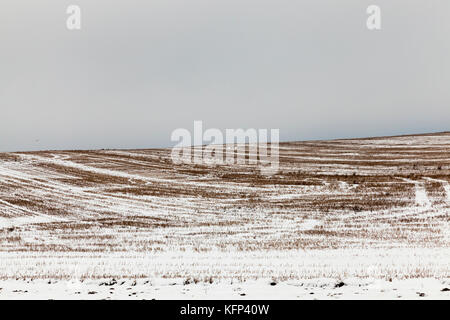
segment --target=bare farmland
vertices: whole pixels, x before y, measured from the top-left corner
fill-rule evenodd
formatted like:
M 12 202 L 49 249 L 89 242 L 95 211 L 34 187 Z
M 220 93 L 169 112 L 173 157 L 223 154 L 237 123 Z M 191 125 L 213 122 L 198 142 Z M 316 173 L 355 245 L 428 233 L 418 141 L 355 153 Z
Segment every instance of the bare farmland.
M 104 281 L 108 279 L 123 279 L 145 283 L 174 282 L 183 284 L 198 283 L 204 284 L 261 281 L 265 279 L 279 283 L 299 283 L 316 279 L 371 279 L 387 281 L 410 279 L 437 279 L 442 285 L 450 276 L 450 225 L 450 133 L 424 135 L 344 140 L 280 143 L 280 171 L 271 177 L 261 175 L 257 167 L 249 165 L 173 165 L 169 149 L 134 150 L 54 151 L 7 153 L 0 154 L 0 278 L 3 283 L 22 281 Z

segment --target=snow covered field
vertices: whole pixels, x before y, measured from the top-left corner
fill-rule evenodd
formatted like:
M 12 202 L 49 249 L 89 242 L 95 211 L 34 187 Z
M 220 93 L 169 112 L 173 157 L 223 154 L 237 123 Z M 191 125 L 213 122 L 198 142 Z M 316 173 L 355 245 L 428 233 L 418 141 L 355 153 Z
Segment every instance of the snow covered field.
M 174 165 L 170 159 L 170 150 L 155 149 L 139 150 L 58 151 L 0 153 L 0 298 L 102 299 L 231 298 L 253 299 L 264 298 L 308 299 L 363 298 L 430 298 L 449 299 L 450 259 L 450 133 L 382 138 L 280 143 L 280 172 L 272 177 L 263 176 L 253 165 L 214 166 L 198 165 Z
M 320 278 L 298 282 L 294 281 L 275 282 L 267 280 L 251 281 L 240 283 L 234 283 L 230 282 L 186 284 L 182 281 L 177 280 L 165 281 L 165 283 L 155 284 L 149 279 L 141 279 L 133 280 L 127 279 L 87 280 L 83 281 L 71 280 L 8 280 L 0 281 L 2 299 L 46 299 L 50 297 L 54 299 L 77 300 L 115 299 L 128 300 L 126 299 L 157 300 L 165 299 L 178 300 L 192 300 L 196 299 L 209 300 L 225 300 L 229 299 L 238 300 L 281 300 L 350 299 L 354 300 L 365 299 L 424 299 L 445 300 L 450 299 L 450 281 L 442 281 L 431 278 L 423 278 L 389 281 L 378 279 L 361 279 L 357 278 L 349 279 L 345 282 L 327 278 Z

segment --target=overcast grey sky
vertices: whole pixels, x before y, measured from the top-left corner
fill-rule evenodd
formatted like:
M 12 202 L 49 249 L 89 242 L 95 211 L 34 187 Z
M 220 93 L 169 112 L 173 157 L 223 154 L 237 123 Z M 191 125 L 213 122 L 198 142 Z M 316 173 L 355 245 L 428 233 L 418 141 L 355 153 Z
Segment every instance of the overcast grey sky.
M 0 4 L 0 151 L 52 149 L 130 148 L 171 146 L 170 133 L 180 127 L 192 129 L 194 120 L 203 120 L 205 128 L 279 128 L 282 141 L 416 133 L 448 130 L 450 118 L 450 0 L 438 0 L 151 0 L 147 1 L 127 0 L 39 0 L 2 0 Z M 369 31 L 366 27 L 366 8 L 371 4 L 380 5 L 382 12 L 382 31 Z M 69 32 L 66 27 L 66 9 L 72 3 L 82 8 L 82 30 Z

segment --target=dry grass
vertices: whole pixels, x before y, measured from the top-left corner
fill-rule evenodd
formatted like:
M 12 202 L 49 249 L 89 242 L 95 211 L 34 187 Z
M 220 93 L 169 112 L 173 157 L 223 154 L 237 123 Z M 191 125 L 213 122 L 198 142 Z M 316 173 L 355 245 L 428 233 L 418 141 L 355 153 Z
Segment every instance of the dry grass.
M 257 167 L 248 164 L 229 166 L 173 165 L 170 160 L 170 150 L 132 150 L 54 151 L 0 154 L 0 220 L 0 252 L 78 253 L 101 252 L 164 252 L 172 250 L 206 252 L 213 250 L 250 252 L 265 250 L 398 248 L 415 246 L 419 247 L 448 248 L 450 195 L 447 187 L 450 180 L 450 133 L 390 138 L 281 143 L 280 148 L 280 171 L 272 177 L 262 176 Z M 423 188 L 431 206 L 417 205 L 417 187 Z

